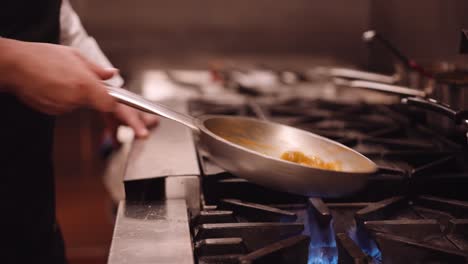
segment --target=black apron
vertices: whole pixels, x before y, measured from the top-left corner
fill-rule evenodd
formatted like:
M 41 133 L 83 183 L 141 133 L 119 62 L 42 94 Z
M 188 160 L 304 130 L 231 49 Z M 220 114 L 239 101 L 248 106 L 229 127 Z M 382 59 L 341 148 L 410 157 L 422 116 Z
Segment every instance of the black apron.
M 63 242 L 55 220 L 55 195 L 52 160 L 52 150 L 54 123 L 54 118 L 36 111 L 19 102 L 14 96 L 0 93 L 0 226 L 2 230 L 0 234 L 0 263 L 64 263 Z M 0 36 L 13 39 L 34 42 L 58 43 L 60 30 L 59 20 L 61 0 L 0 0 Z

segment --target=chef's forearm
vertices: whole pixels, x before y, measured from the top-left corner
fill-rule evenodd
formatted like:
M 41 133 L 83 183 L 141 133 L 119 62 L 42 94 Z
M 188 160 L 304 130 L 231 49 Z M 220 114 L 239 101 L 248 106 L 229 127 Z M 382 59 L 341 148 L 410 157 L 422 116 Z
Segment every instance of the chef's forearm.
M 80 19 L 70 4 L 69 0 L 63 0 L 62 3 L 60 18 L 61 30 L 61 44 L 73 47 L 79 50 L 84 56 L 101 66 L 107 68 L 113 68 L 112 64 L 101 50 L 94 38 L 88 35 L 81 22 Z M 121 76 L 117 75 L 106 82 L 114 86 L 121 87 L 125 83 Z
M 13 81 L 13 74 L 17 66 L 16 62 L 14 58 L 14 46 L 17 41 L 5 38 L 0 38 L 0 92 L 4 92 L 11 88 Z

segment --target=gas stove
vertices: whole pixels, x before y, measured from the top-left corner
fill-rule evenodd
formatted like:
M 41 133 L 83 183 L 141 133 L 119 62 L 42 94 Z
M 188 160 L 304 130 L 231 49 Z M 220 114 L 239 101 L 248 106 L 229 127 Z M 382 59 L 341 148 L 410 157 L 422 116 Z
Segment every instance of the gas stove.
M 309 131 L 345 144 L 372 159 L 379 166 L 379 171 L 370 177 L 367 187 L 351 196 L 329 199 L 300 196 L 264 188 L 230 174 L 212 162 L 189 131 L 164 120 L 159 132 L 145 141 L 135 141 L 125 176 L 126 201 L 120 203 L 109 263 L 308 263 L 468 263 L 468 154 L 463 140 L 457 141 L 442 135 L 425 125 L 425 113 L 380 96 L 347 90 L 343 91 L 335 89 L 328 79 L 312 80 L 305 75 L 299 75 L 294 72 L 283 72 L 275 79 L 262 77 L 262 89 L 256 89 L 249 81 L 236 82 L 239 73 L 220 72 L 226 95 L 204 96 L 194 97 L 178 106 L 192 115 L 216 114 L 246 116 L 277 122 Z M 169 138 L 173 146 L 185 143 L 183 151 L 170 148 L 164 138 Z M 158 159 L 153 159 L 154 149 L 165 149 L 165 154 L 157 154 Z
M 267 189 L 237 178 L 213 164 L 202 150 L 198 147 L 202 173 L 202 210 L 191 222 L 195 253 L 198 263 L 438 263 L 466 263 L 468 255 L 468 194 L 464 191 L 468 184 L 468 172 L 464 163 L 466 156 L 460 147 L 419 124 L 419 117 L 401 105 L 348 104 L 319 100 L 290 99 L 285 101 L 265 104 L 252 102 L 245 104 L 224 105 L 196 99 L 190 102 L 190 111 L 193 115 L 208 114 L 246 115 L 291 125 L 333 139 L 357 150 L 374 160 L 379 165 L 379 172 L 372 176 L 367 187 L 354 195 L 337 199 L 308 198 Z

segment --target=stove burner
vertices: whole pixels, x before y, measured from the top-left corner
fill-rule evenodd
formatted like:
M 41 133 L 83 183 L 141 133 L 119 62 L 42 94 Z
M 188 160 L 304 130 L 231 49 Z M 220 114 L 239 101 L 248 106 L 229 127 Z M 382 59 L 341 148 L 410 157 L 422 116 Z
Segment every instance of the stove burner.
M 309 198 L 268 189 L 233 176 L 211 162 L 208 156 L 199 148 L 199 157 L 203 175 L 202 212 L 192 220 L 195 245 L 195 253 L 199 263 L 408 263 L 424 263 L 431 261 L 438 263 L 466 263 L 468 246 L 468 204 L 455 199 L 467 200 L 468 172 L 466 162 L 467 154 L 456 144 L 415 123 L 419 116 L 415 117 L 396 106 L 357 104 L 345 104 L 318 100 L 310 101 L 301 99 L 285 101 L 279 104 L 257 103 L 250 101 L 245 104 L 223 106 L 199 101 L 191 101 L 190 108 L 198 114 L 209 114 L 224 113 L 262 118 L 298 127 L 341 142 L 363 153 L 379 165 L 379 171 L 370 177 L 367 188 L 350 196 L 332 199 Z
M 422 196 L 411 200 L 404 197 L 395 197 L 365 208 L 356 214 L 358 220 L 376 239 L 383 253 L 383 257 L 393 263 L 401 261 L 401 252 L 411 252 L 414 262 L 449 263 L 466 263 L 468 259 L 468 239 L 466 235 L 468 216 L 468 203 L 459 201 L 429 196 Z
M 367 263 L 371 261 L 377 262 L 381 262 L 381 255 L 380 251 L 375 243 L 360 227 L 356 225 L 355 218 L 355 213 L 360 210 L 370 205 L 372 203 L 326 203 L 322 200 L 318 198 L 309 198 L 310 207 L 309 211 L 311 215 L 310 218 L 315 220 L 309 223 L 311 228 L 316 228 L 315 232 L 311 232 L 311 235 L 318 233 L 322 235 L 321 241 L 328 241 L 323 248 L 315 249 L 320 251 L 325 249 L 334 258 L 324 263 L 337 263 L 338 259 L 342 263 L 355 263 L 354 261 L 366 261 L 362 263 Z M 335 251 L 330 251 L 330 247 L 334 247 Z M 349 261 L 354 262 L 346 262 L 346 258 Z M 312 256 L 317 254 L 310 254 Z

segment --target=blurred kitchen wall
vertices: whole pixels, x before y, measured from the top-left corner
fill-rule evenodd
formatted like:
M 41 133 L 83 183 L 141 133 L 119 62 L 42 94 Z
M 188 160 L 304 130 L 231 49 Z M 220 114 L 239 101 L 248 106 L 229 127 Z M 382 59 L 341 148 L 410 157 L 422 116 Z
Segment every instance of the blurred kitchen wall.
M 73 2 L 88 31 L 97 38 L 106 52 L 117 64 L 127 62 L 137 57 L 148 59 L 162 56 L 205 54 L 312 54 L 336 57 L 349 62 L 361 64 L 366 61 L 366 49 L 361 40 L 360 33 L 368 28 L 370 0 L 331 0 L 327 1 L 303 0 L 276 1 L 270 0 L 239 0 L 235 1 L 201 0 L 197 1 L 181 0 L 74 0 Z
M 392 71 L 392 58 L 387 51 L 376 45 L 369 47 L 364 44 L 361 39 L 362 32 L 370 28 L 378 30 L 411 57 L 426 64 L 436 60 L 459 60 L 458 50 L 459 28 L 468 27 L 468 0 L 330 0 L 326 1 L 304 0 L 275 1 L 271 0 L 239 0 L 235 1 L 203 0 L 195 1 L 181 0 L 72 0 L 88 31 L 97 38 L 104 50 L 120 68 L 130 67 L 160 58 L 176 58 L 182 59 L 206 54 L 215 55 L 261 54 L 266 55 L 290 54 L 326 56 L 333 57 L 374 70 Z
M 468 1 L 464 0 L 384 0 L 371 1 L 370 14 L 370 27 L 375 29 L 391 41 L 410 57 L 421 63 L 427 65 L 437 61 L 462 62 L 466 62 L 466 55 L 458 55 L 458 48 L 461 28 L 468 28 Z M 393 58 L 389 55 L 389 52 L 378 45 L 372 45 L 370 50 L 369 63 L 370 68 L 382 71 L 392 71 L 391 67 Z

